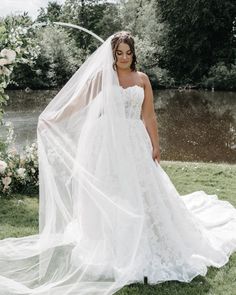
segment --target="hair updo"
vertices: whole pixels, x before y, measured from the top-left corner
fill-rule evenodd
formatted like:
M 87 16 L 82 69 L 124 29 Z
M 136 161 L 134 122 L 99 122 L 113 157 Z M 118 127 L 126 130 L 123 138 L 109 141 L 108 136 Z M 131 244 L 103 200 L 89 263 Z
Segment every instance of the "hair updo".
M 117 60 L 116 53 L 118 47 L 120 43 L 125 43 L 129 46 L 132 53 L 132 62 L 130 66 L 131 70 L 133 71 L 137 71 L 136 66 L 137 61 L 136 60 L 135 49 L 134 44 L 134 40 L 130 32 L 126 31 L 119 31 L 113 35 L 111 42 L 112 49 L 114 61 L 113 65 L 113 69 L 116 70 L 116 64 Z

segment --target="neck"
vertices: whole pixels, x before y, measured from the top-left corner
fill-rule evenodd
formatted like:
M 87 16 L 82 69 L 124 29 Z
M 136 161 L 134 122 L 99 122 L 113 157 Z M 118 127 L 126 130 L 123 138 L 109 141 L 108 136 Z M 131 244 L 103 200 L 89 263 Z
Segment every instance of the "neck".
M 125 75 L 127 75 L 131 73 L 131 69 L 130 68 L 124 69 L 122 69 L 118 68 L 117 70 L 118 76 Z

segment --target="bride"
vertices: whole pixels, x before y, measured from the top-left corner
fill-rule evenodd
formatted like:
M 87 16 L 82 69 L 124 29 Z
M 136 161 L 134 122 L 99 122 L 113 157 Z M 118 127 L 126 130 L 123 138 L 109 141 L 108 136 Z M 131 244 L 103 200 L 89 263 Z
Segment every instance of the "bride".
M 122 31 L 110 36 L 85 62 L 39 116 L 37 132 L 38 146 L 40 191 L 39 234 L 20 238 L 10 238 L 0 241 L 0 294 L 85 295 L 113 294 L 125 285 L 136 282 L 143 282 L 144 276 L 151 285 L 172 280 L 189 282 L 198 275 L 206 276 L 208 266 L 221 267 L 227 263 L 230 255 L 236 250 L 236 209 L 228 202 L 219 200 L 216 195 L 208 195 L 201 190 L 181 197 L 161 166 L 157 123 L 153 105 L 153 95 L 151 86 L 147 75 L 136 70 L 136 58 L 133 37 L 127 32 Z

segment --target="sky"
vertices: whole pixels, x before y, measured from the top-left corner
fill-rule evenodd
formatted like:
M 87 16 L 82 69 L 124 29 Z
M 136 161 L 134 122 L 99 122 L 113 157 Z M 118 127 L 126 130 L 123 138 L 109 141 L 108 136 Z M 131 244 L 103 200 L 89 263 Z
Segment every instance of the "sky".
M 0 17 L 5 17 L 5 16 L 10 14 L 21 13 L 25 11 L 34 19 L 35 19 L 38 14 L 38 10 L 42 7 L 46 7 L 48 2 L 51 0 L 0 0 Z M 61 4 L 65 2 L 65 0 L 56 0 L 57 3 Z

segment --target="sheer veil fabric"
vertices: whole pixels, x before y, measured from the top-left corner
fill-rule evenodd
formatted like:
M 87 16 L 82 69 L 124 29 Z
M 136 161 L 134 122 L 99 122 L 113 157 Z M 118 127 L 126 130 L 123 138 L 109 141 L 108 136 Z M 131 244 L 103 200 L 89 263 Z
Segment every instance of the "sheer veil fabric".
M 132 154 L 129 131 L 129 122 L 126 118 L 122 87 L 119 84 L 117 73 L 113 69 L 113 57 L 110 36 L 83 64 L 39 116 L 37 131 L 40 187 L 39 234 L 20 238 L 10 238 L 0 241 L 0 295 L 26 294 L 59 295 L 90 295 L 113 294 L 125 285 L 143 279 L 137 272 L 142 268 L 144 260 L 138 258 L 138 251 L 143 244 L 143 232 L 145 225 L 145 207 L 136 159 Z M 230 234 L 236 229 L 236 212 L 230 204 L 225 204 L 225 211 L 230 212 L 225 219 L 233 221 L 227 229 L 222 226 L 217 237 L 212 235 L 203 224 L 209 221 L 204 214 L 195 218 L 199 208 L 193 195 L 186 196 L 185 203 L 179 196 L 171 182 L 158 163 L 153 162 L 152 167 L 161 178 L 158 189 L 164 196 L 157 201 L 152 195 L 156 219 L 162 220 L 166 241 L 181 254 L 181 262 L 175 266 L 175 274 L 182 273 L 182 269 L 190 268 L 179 279 L 188 282 L 198 274 L 205 274 L 207 265 L 221 266 L 226 263 L 231 252 L 236 249 L 236 237 L 231 238 Z M 206 205 L 203 193 L 198 198 Z M 223 232 L 225 243 L 219 240 Z M 215 226 L 209 223 L 208 228 Z
M 143 207 L 135 165 L 129 150 L 129 138 L 127 131 L 122 93 L 117 74 L 112 67 L 113 59 L 110 36 L 83 64 L 39 116 L 37 131 L 40 191 L 39 234 L 21 238 L 8 238 L 0 242 L 0 294 L 82 294 L 112 294 L 127 283 L 127 273 L 132 273 L 135 261 L 135 254 L 141 235 L 143 223 Z M 96 142 L 97 162 L 91 162 L 89 151 L 94 153 L 92 130 L 99 130 L 99 142 Z M 123 242 L 128 236 L 130 241 Z

